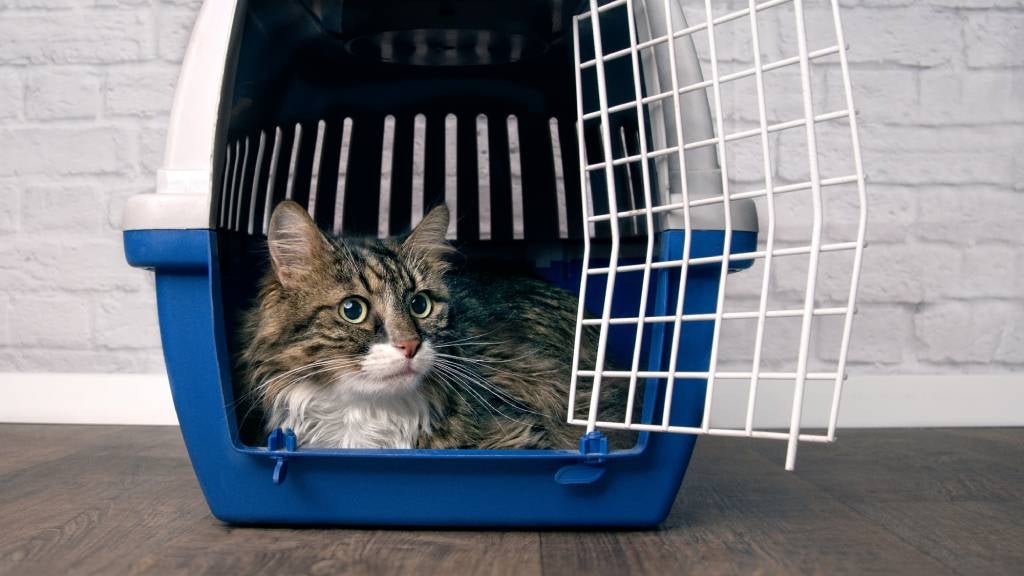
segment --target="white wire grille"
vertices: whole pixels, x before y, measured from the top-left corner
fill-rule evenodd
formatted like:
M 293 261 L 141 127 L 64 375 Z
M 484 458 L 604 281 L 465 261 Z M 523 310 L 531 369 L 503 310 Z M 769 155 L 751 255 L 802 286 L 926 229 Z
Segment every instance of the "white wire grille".
M 593 432 L 596 428 L 781 439 L 787 440 L 786 470 L 793 470 L 799 441 L 834 441 L 851 329 L 866 225 L 866 195 L 846 51 L 837 0 L 704 1 L 654 0 L 590 1 L 589 9 L 573 19 L 581 187 L 595 195 L 607 195 L 606 210 L 596 210 L 583 193 L 584 261 L 568 420 Z M 601 386 L 618 386 L 628 390 L 623 420 L 602 419 Z M 681 423 L 671 405 L 680 386 L 682 395 L 703 395 L 701 420 Z M 664 399 L 658 412 L 648 410 L 639 422 L 634 414 L 641 388 L 656 387 Z M 734 247 L 735 234 L 752 230 L 742 215 L 751 213 L 756 204 L 760 230 L 755 247 Z M 679 369 L 678 357 L 711 338 L 703 369 Z M 721 245 L 713 252 L 691 253 L 697 232 L 721 230 Z M 647 242 L 627 260 L 619 230 L 645 230 Z M 662 257 L 663 230 L 681 230 L 681 256 Z M 670 283 L 676 298 L 662 304 L 662 314 L 651 304 L 652 284 Z M 660 338 L 669 356 L 654 370 L 644 353 Z M 635 303 L 628 314 L 615 304 L 617 286 L 630 285 Z M 710 287 L 714 303 L 693 313 L 694 291 Z M 608 356 L 615 333 L 630 343 L 628 358 Z M 803 400 L 808 393 L 824 398 L 825 414 L 808 414 Z M 631 148 L 616 144 L 623 126 L 629 126 L 639 145 Z M 596 222 L 610 227 L 610 242 L 592 243 Z M 588 318 L 584 309 L 596 290 L 604 292 Z M 786 399 L 785 405 L 765 403 L 766 389 Z M 600 327 L 595 343 L 582 336 L 586 325 Z M 588 405 L 576 406 L 581 389 L 592 391 Z M 642 194 L 627 194 L 620 188 L 640 185 Z M 580 364 L 583 357 L 597 358 L 593 367 Z

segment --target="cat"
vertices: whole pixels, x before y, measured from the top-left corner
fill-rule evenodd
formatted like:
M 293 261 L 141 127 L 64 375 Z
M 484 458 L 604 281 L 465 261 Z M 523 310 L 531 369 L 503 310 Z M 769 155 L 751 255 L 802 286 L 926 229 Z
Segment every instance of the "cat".
M 322 233 L 300 205 L 287 200 L 276 207 L 270 220 L 267 241 L 271 264 L 261 283 L 256 305 L 245 313 L 241 334 L 240 374 L 246 388 L 242 393 L 263 415 L 265 432 L 281 427 L 294 430 L 301 448 L 574 448 L 584 429 L 566 423 L 577 310 L 576 297 L 533 278 L 474 275 L 453 269 L 454 247 L 445 239 L 450 214 L 444 205 L 436 206 L 405 238 L 373 239 L 330 238 Z M 581 367 L 594 367 L 597 329 L 588 325 L 582 335 Z M 621 418 L 624 394 L 608 383 L 602 418 Z M 580 385 L 575 404 L 587 410 L 590 394 Z

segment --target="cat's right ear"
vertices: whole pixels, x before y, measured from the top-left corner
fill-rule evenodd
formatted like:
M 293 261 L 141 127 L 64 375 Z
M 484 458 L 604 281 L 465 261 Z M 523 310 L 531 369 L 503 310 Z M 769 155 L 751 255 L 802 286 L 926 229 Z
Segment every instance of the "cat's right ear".
M 272 215 L 268 229 L 268 246 L 275 274 L 280 283 L 285 286 L 296 285 L 315 268 L 318 263 L 326 260 L 330 251 L 330 246 L 305 209 L 293 201 L 287 200 L 277 205 Z

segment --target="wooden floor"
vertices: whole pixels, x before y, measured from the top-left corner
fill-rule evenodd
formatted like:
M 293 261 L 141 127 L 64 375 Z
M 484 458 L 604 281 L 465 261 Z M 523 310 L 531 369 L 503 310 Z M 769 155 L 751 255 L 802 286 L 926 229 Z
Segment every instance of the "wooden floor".
M 212 518 L 203 501 L 176 428 L 0 425 L 0 574 L 300 574 L 377 573 L 512 574 L 743 573 L 906 574 L 1024 574 L 1024 430 L 845 431 L 836 445 L 803 445 L 797 473 L 782 470 L 783 443 L 703 438 L 672 514 L 659 530 L 619 532 L 507 532 L 233 528 Z

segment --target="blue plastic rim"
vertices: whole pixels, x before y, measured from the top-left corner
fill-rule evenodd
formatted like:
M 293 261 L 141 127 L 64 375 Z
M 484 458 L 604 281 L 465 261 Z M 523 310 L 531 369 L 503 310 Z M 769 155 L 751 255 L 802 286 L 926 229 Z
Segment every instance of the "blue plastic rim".
M 635 448 L 599 456 L 573 450 L 289 450 L 285 438 L 269 449 L 242 445 L 234 412 L 230 354 L 227 344 L 216 231 L 204 230 L 144 230 L 124 232 L 125 251 L 129 264 L 155 270 L 160 327 L 173 398 L 185 444 L 207 503 L 215 517 L 231 523 L 455 526 L 567 526 L 652 527 L 661 522 L 671 509 L 693 450 L 695 436 L 676 434 L 643 434 Z M 678 370 L 702 371 L 708 368 L 713 325 L 710 321 L 688 323 L 675 365 Z M 701 313 L 715 310 L 720 267 L 690 267 L 684 313 Z M 703 411 L 705 380 L 679 380 L 674 387 L 672 425 L 698 425 Z M 657 315 L 674 311 L 679 268 L 652 271 L 650 310 Z M 667 370 L 670 336 L 664 325 L 653 325 L 644 350 L 649 370 Z M 538 271 L 574 293 L 578 288 L 580 263 L 566 262 Z M 617 281 L 615 306 L 638 305 L 641 275 L 622 274 Z M 694 231 L 691 256 L 721 254 L 724 232 Z M 658 235 L 658 261 L 682 258 L 684 233 L 669 230 Z M 643 416 L 650 419 L 665 399 L 657 382 L 646 383 Z M 610 334 L 611 354 L 631 358 L 633 339 L 628 332 Z M 754 251 L 757 233 L 735 232 L 732 239 L 732 253 Z M 603 295 L 599 280 L 592 279 L 587 305 L 593 309 Z M 733 269 L 750 264 L 733 262 Z

